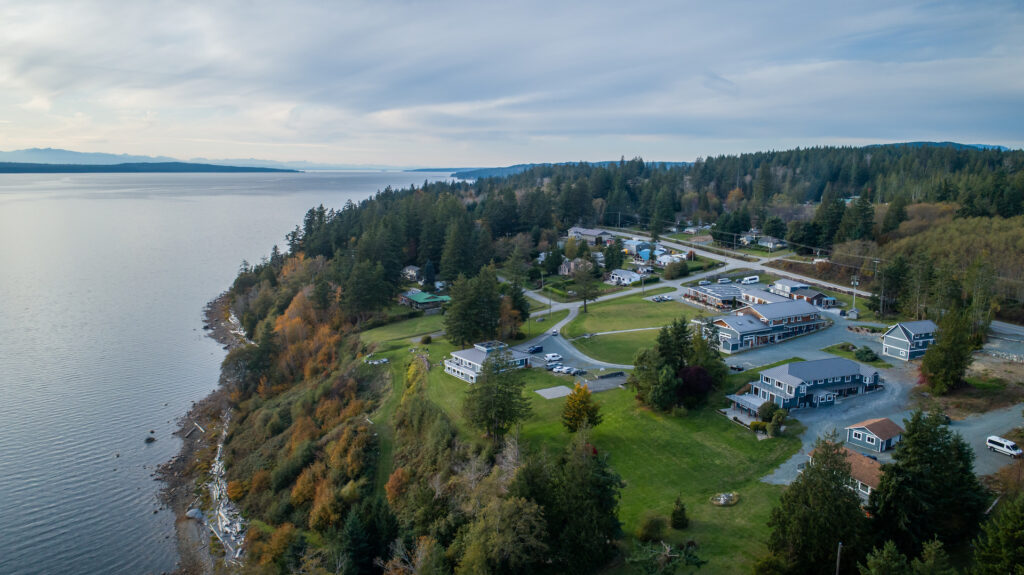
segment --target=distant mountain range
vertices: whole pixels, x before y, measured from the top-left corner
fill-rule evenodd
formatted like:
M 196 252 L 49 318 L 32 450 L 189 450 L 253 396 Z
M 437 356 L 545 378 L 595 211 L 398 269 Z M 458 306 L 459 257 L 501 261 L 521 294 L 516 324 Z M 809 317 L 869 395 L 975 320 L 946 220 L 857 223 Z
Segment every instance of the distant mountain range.
M 272 168 L 282 170 L 395 170 L 393 166 L 378 165 L 338 164 L 321 163 L 301 161 L 278 161 L 249 158 L 241 159 L 218 159 L 194 158 L 184 161 L 180 159 L 163 156 L 148 156 L 140 155 L 78 152 L 64 149 L 44 148 L 32 148 L 5 152 L 0 150 L 0 162 L 40 164 L 85 165 L 89 166 L 152 163 L 177 163 L 240 167 Z
M 31 148 L 5 152 L 0 150 L 0 173 L 81 172 L 191 172 L 348 170 L 396 170 L 402 167 L 374 164 L 339 164 L 298 161 L 278 161 L 249 158 L 239 159 L 218 159 L 194 158 L 187 161 L 163 156 L 76 152 L 71 150 L 48 148 Z M 446 172 L 459 179 L 473 179 L 513 175 L 538 166 L 565 165 L 577 162 L 531 163 L 500 167 L 458 168 L 423 168 L 405 169 L 410 172 Z M 949 141 L 941 142 L 918 141 L 894 144 L 878 144 L 864 147 L 893 146 L 934 146 L 970 149 L 1009 151 L 1006 146 L 978 144 L 963 144 Z M 691 164 L 693 162 L 647 162 L 669 167 Z M 588 162 L 600 166 L 616 163 L 616 161 Z M 91 166 L 107 166 L 108 169 L 84 169 Z M 217 167 L 229 169 L 213 169 Z
M 298 172 L 294 170 L 260 167 L 231 166 L 178 162 L 134 162 L 115 164 L 58 164 L 11 162 L 0 162 L 0 174 L 27 173 L 210 173 L 275 172 Z
M 557 163 L 539 163 L 519 164 L 507 167 L 485 168 L 477 168 L 465 169 L 452 173 L 452 177 L 462 179 L 474 179 L 494 177 L 504 177 L 517 174 L 535 167 L 544 166 L 573 165 L 581 162 L 561 162 Z M 652 162 L 645 163 L 661 166 L 666 168 L 670 167 L 692 165 L 693 162 Z M 596 166 L 605 166 L 619 163 L 619 161 L 610 161 L 586 162 L 585 163 Z M 431 171 L 429 170 L 419 170 L 422 171 Z

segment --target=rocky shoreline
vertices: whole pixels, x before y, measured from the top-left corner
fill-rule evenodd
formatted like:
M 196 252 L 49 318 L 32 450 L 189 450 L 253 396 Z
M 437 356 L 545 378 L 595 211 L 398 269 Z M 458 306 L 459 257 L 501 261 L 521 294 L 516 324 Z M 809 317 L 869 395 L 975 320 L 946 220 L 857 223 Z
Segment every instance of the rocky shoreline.
M 175 513 L 175 526 L 179 560 L 173 575 L 202 575 L 214 573 L 216 559 L 209 551 L 210 534 L 203 524 L 185 516 L 188 509 L 194 506 L 197 498 L 196 485 L 202 462 L 212 458 L 221 434 L 216 430 L 229 406 L 224 388 L 224 376 L 222 372 L 218 389 L 202 400 L 193 404 L 189 411 L 178 420 L 178 430 L 173 433 L 182 440 L 182 448 L 175 457 L 158 468 L 157 475 L 165 485 L 160 493 L 161 501 Z M 244 337 L 230 319 L 230 295 L 225 292 L 207 304 L 204 310 L 204 331 L 228 351 L 246 343 Z

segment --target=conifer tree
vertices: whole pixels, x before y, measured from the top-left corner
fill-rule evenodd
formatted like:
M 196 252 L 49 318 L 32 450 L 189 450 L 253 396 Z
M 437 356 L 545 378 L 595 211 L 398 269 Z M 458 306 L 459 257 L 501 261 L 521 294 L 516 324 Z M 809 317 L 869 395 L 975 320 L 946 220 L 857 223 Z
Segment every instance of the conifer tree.
M 1018 494 L 1002 504 L 994 515 L 981 526 L 981 533 L 974 541 L 975 574 L 980 575 L 992 575 L 1019 574 L 1023 572 L 1024 560 L 1024 495 Z
M 779 505 L 772 510 L 768 525 L 771 530 L 768 543 L 769 552 L 786 564 L 786 572 L 794 574 L 820 574 L 822 566 L 835 566 L 838 543 L 843 542 L 843 560 L 840 572 L 851 573 L 862 548 L 863 533 L 866 520 L 860 506 L 859 497 L 848 486 L 850 479 L 850 465 L 845 456 L 843 448 L 837 441 L 837 435 L 834 431 L 816 440 L 812 461 L 783 494 Z

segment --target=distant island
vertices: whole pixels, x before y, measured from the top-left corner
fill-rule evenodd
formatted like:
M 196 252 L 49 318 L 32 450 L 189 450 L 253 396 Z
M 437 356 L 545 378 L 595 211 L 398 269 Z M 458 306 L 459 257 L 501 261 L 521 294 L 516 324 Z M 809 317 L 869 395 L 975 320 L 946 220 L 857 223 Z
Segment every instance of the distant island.
M 295 173 L 299 170 L 259 167 L 228 166 L 180 162 L 137 162 L 106 165 L 59 164 L 0 162 L 0 173 L 12 174 L 17 173 L 241 173 L 264 172 L 288 172 Z

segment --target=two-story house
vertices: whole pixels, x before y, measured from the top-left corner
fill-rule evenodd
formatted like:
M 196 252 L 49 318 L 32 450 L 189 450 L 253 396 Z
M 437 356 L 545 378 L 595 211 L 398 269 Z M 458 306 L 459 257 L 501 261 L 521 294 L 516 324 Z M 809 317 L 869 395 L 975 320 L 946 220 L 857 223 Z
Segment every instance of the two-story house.
M 529 367 L 530 355 L 510 348 L 505 343 L 498 341 L 489 341 L 476 344 L 471 348 L 451 352 L 451 356 L 443 361 L 445 373 L 447 373 L 469 383 L 475 383 L 486 361 L 490 358 L 497 355 L 502 360 L 507 362 L 508 369 L 514 369 Z
M 705 337 L 713 337 L 712 331 L 717 330 L 720 351 L 727 353 L 737 353 L 765 345 L 776 343 L 827 327 L 828 322 L 821 317 L 821 312 L 812 305 L 804 301 L 787 300 L 780 302 L 757 304 L 752 304 L 735 311 L 733 315 L 715 317 L 705 328 Z M 749 318 L 747 320 L 736 320 L 737 316 Z
M 883 336 L 883 354 L 900 360 L 907 361 L 923 356 L 928 347 L 935 343 L 937 327 L 935 323 L 929 320 L 916 321 L 899 323 L 890 327 Z
M 878 371 L 870 367 L 848 359 L 838 357 L 811 361 L 793 362 L 761 371 L 759 380 L 752 382 L 748 393 L 728 395 L 727 397 L 736 409 L 755 415 L 761 404 L 769 400 L 784 409 L 795 409 L 807 407 L 821 407 L 833 405 L 837 397 L 847 397 L 876 389 L 881 382 Z

